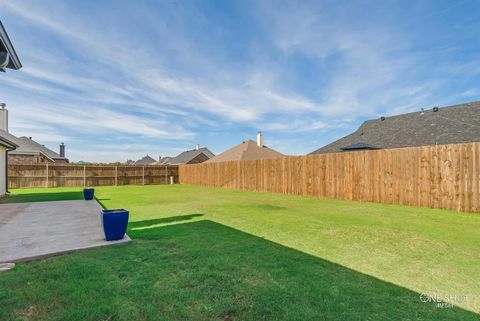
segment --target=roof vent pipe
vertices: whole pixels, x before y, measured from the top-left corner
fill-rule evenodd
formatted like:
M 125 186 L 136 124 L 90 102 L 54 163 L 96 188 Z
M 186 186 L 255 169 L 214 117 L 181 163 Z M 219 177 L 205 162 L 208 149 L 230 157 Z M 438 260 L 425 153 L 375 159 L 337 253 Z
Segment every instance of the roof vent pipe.
M 65 144 L 62 142 L 60 145 L 60 157 L 64 158 L 65 156 Z
M 198 143 L 196 146 L 196 150 L 199 150 L 200 149 L 200 145 Z
M 0 129 L 5 131 L 8 132 L 8 111 L 5 107 L 7 106 L 3 103 L 0 103 Z
M 259 131 L 257 135 L 257 146 L 259 147 L 263 147 L 263 135 L 262 131 Z

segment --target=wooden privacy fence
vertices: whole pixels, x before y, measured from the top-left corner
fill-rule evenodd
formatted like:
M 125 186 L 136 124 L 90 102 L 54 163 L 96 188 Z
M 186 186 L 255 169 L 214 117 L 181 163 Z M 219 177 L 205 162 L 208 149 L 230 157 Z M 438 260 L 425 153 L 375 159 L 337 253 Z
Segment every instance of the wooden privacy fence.
M 46 187 L 75 187 L 92 186 L 139 185 L 162 184 L 178 183 L 178 165 L 160 166 L 118 166 L 96 165 L 83 165 L 61 164 L 46 163 L 44 164 L 9 164 L 8 168 L 9 182 L 9 188 Z
M 234 161 L 179 166 L 179 182 L 189 184 L 281 193 L 363 201 L 399 204 L 464 211 L 480 211 L 480 143 L 460 144 L 351 152 L 280 158 L 268 160 Z

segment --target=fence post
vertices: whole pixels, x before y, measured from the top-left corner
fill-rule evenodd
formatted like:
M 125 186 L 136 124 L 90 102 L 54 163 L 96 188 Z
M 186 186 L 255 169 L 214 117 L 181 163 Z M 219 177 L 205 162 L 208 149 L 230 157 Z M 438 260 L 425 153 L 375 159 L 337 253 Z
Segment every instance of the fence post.
M 142 169 L 142 185 L 145 185 L 145 166 L 143 166 Z
M 168 184 L 168 177 L 167 179 L 168 176 L 168 172 L 167 174 L 168 170 L 168 166 L 166 164 L 165 169 L 165 184 Z
M 118 166 L 115 166 L 115 186 L 117 186 L 118 180 Z
M 50 187 L 49 186 L 49 170 L 48 161 L 46 164 L 46 188 Z
M 84 164 L 83 169 L 83 187 L 86 187 L 86 167 Z

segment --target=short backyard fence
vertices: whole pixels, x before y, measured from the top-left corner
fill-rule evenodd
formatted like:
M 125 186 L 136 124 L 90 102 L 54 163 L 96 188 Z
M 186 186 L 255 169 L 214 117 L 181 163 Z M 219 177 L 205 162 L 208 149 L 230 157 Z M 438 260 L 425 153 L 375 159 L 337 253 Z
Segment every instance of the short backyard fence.
M 46 163 L 44 164 L 9 164 L 8 168 L 9 182 L 9 188 L 48 187 L 74 187 L 97 186 L 134 185 L 168 184 L 173 183 L 178 183 L 178 165 L 160 166 L 119 166 L 97 165 L 85 165 L 63 164 Z
M 464 211 L 480 211 L 480 143 L 445 145 L 352 152 L 281 158 L 267 160 L 237 161 L 188 165 L 179 165 L 179 183 L 259 191 L 273 192 L 330 198 L 408 205 Z

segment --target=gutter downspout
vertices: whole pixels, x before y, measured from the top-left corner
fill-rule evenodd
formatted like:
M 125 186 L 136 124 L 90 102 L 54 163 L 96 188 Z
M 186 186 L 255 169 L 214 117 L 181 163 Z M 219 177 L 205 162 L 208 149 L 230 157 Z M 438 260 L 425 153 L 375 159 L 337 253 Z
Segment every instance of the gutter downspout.
M 9 194 L 9 184 L 8 167 L 8 152 L 16 149 L 16 147 L 12 147 L 14 148 L 6 148 L 5 157 L 5 172 L 6 194 Z

